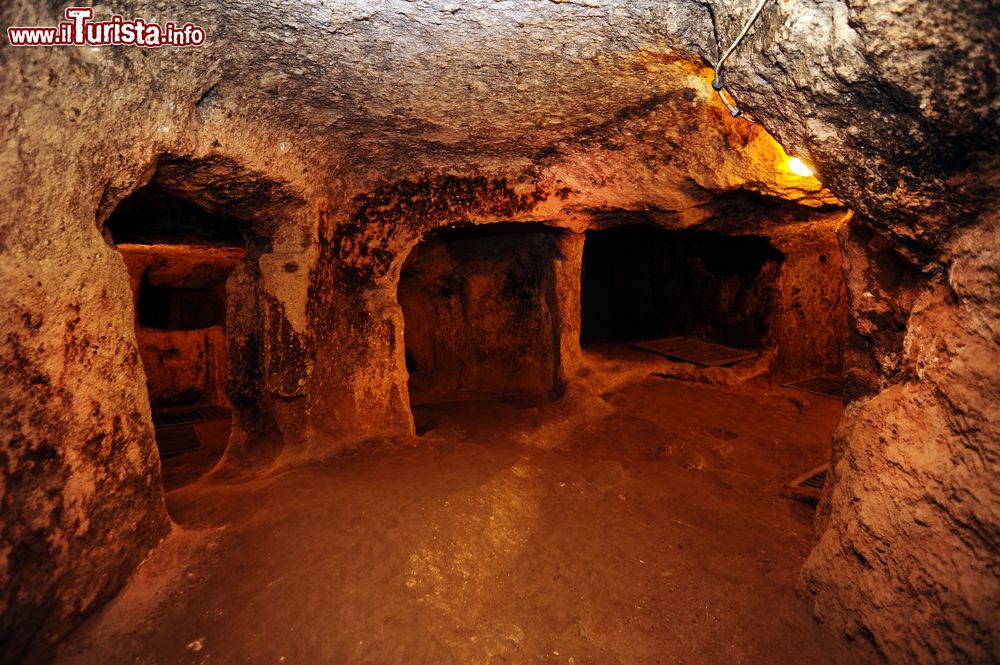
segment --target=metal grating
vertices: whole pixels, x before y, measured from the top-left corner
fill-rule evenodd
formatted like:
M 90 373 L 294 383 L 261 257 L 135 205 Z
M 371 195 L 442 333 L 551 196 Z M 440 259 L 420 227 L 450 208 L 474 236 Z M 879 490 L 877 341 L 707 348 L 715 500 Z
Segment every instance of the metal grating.
M 732 364 L 741 361 L 756 358 L 760 353 L 756 351 L 738 349 L 710 342 L 687 337 L 678 336 L 663 339 L 640 342 L 632 345 L 636 348 L 667 357 L 708 367 L 712 367 Z
M 829 464 L 824 464 L 805 473 L 791 481 L 786 485 L 786 489 L 792 494 L 800 498 L 811 500 L 818 500 L 826 483 L 830 468 Z
M 799 484 L 803 487 L 808 487 L 822 490 L 825 485 L 825 483 L 828 473 L 828 469 L 823 469 L 823 470 L 811 476 Z
M 843 401 L 845 399 L 844 382 L 839 380 L 825 377 L 817 377 L 783 384 L 784 387 L 791 388 L 836 399 Z
M 169 427 L 193 424 L 218 419 L 231 417 L 231 411 L 225 407 L 215 406 L 203 406 L 189 409 L 153 412 L 153 422 L 155 427 Z
M 204 446 L 196 430 L 192 425 L 161 428 L 155 429 L 155 436 L 161 459 L 200 449 Z

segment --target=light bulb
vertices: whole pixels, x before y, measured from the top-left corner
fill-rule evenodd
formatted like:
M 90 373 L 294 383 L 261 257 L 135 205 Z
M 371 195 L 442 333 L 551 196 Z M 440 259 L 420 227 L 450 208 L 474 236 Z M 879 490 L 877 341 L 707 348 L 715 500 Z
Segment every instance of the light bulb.
M 799 176 L 806 177 L 810 177 L 814 175 L 813 170 L 808 167 L 802 160 L 796 157 L 791 157 L 788 161 L 788 167 L 791 172 Z

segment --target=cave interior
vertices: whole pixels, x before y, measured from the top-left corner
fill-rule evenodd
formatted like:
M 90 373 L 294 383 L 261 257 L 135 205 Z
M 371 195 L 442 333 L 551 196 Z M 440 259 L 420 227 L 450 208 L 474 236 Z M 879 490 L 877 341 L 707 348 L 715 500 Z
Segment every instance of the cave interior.
M 186 4 L 208 28 L 203 46 L 165 49 L 5 47 L 0 87 L 1 199 L 10 203 L 0 226 L 4 450 L 0 451 L 0 663 L 269 662 L 364 663 L 1000 663 L 1000 475 L 1000 215 L 997 211 L 997 10 L 991 3 L 841 2 L 658 2 L 280 1 L 248 11 L 196 1 Z M 48 9 L 17 2 L 0 10 L 6 25 L 43 25 Z M 957 79 L 949 64 L 958 50 L 968 55 Z M 96 97 L 95 81 L 116 94 Z

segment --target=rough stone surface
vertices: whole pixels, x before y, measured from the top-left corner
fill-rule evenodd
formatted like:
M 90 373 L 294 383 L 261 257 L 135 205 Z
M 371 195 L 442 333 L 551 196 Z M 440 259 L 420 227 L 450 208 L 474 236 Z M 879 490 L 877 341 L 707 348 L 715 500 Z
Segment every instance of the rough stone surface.
M 728 64 L 728 81 L 737 98 L 791 151 L 812 163 L 825 183 L 849 206 L 901 242 L 929 251 L 942 248 L 951 228 L 975 223 L 985 202 L 993 198 L 990 180 L 983 172 L 995 171 L 998 140 L 996 117 L 1000 104 L 997 94 L 997 29 L 1000 10 L 989 0 L 931 3 L 910 0 L 814 0 L 810 2 L 770 2 L 757 26 Z M 735 36 L 750 8 L 743 0 L 713 0 L 717 31 L 725 44 Z
M 738 98 L 793 152 L 809 158 L 826 184 L 863 218 L 842 236 L 852 329 L 845 361 L 853 402 L 845 415 L 835 446 L 834 482 L 827 496 L 825 528 L 801 578 L 821 617 L 893 662 L 992 662 L 999 658 L 997 573 L 998 519 L 996 468 L 1000 338 L 997 334 L 996 205 L 998 126 L 997 6 L 988 2 L 925 3 L 904 1 L 852 0 L 848 2 L 771 3 L 759 28 L 733 60 L 729 81 Z M 727 17 L 716 28 L 733 35 L 737 22 Z M 716 17 L 734 16 L 717 8 Z
M 843 262 L 836 234 L 846 223 L 850 213 L 835 212 L 810 216 L 808 221 L 777 228 L 771 236 L 771 242 L 784 256 L 778 278 L 778 299 L 769 322 L 771 344 L 777 354 L 775 369 L 784 374 L 798 377 L 820 374 L 839 376 L 843 373 L 848 323 L 848 303 L 843 277 Z
M 472 394 L 547 393 L 556 386 L 556 348 L 554 342 L 560 316 L 553 298 L 557 235 L 504 226 L 499 230 L 479 226 L 477 235 L 442 235 L 424 242 L 413 251 L 404 266 L 399 285 L 398 300 L 403 311 L 411 404 L 421 400 L 442 401 Z
M 225 364 L 226 360 L 224 332 L 220 326 L 196 330 L 180 331 L 165 331 L 150 329 L 137 330 L 137 339 L 151 405 L 155 408 L 203 404 L 228 405 L 224 390 Z
M 847 361 L 869 352 L 867 363 L 855 363 L 848 378 L 852 392 L 861 396 L 850 405 L 834 440 L 835 483 L 828 495 L 826 526 L 802 573 L 803 586 L 814 596 L 818 616 L 845 628 L 847 633 L 893 661 L 979 663 L 1000 659 L 996 630 L 1000 598 L 996 559 L 1000 504 L 993 474 L 997 463 L 997 406 L 1000 395 L 1000 370 L 996 361 L 1000 318 L 995 298 L 999 292 L 996 222 L 959 236 L 950 248 L 954 257 L 945 282 L 920 286 L 900 277 L 898 261 L 870 261 L 868 270 L 849 274 L 849 292 L 854 314 L 854 351 Z M 852 252 L 867 244 L 852 234 L 844 241 Z M 905 624 L 893 618 L 904 613 L 910 618 Z
M 752 4 L 749 0 L 571 2 L 290 1 L 215 3 L 184 1 L 115 4 L 122 15 L 198 22 L 209 31 L 206 47 L 169 50 L 0 47 L 0 309 L 3 449 L 0 560 L 2 659 L 42 658 L 48 645 L 107 599 L 167 529 L 126 268 L 104 224 L 121 201 L 147 183 L 239 228 L 248 248 L 227 285 L 228 395 L 237 414 L 226 465 L 316 459 L 375 438 L 408 436 L 413 427 L 406 388 L 404 318 L 396 297 L 400 270 L 411 249 L 433 230 L 462 222 L 541 221 L 579 234 L 608 214 L 634 213 L 674 229 L 701 226 L 713 216 L 713 199 L 741 189 L 819 207 L 844 202 L 859 215 L 841 237 L 852 332 L 845 358 L 854 401 L 842 423 L 823 533 L 802 577 L 821 617 L 896 662 L 997 660 L 996 499 L 998 293 L 996 265 L 997 7 L 987 0 L 929 3 L 912 0 L 775 0 L 728 66 L 729 89 L 761 125 L 730 118 L 709 87 L 711 63 L 739 29 Z M 52 25 L 61 6 L 16 0 L 0 8 L 2 25 Z M 763 128 L 816 168 L 824 184 L 788 173 L 786 153 Z M 787 282 L 802 286 L 803 273 L 788 273 Z

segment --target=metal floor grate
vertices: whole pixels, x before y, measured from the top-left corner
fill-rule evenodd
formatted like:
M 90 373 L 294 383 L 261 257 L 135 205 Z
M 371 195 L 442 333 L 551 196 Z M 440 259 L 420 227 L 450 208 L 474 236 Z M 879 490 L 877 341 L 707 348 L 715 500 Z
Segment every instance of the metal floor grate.
M 645 341 L 632 345 L 636 348 L 667 357 L 708 367 L 727 365 L 741 361 L 755 358 L 760 354 L 756 351 L 744 350 L 692 338 L 679 336 L 656 340 Z
M 791 493 L 799 497 L 814 500 L 818 500 L 824 487 L 829 473 L 830 465 L 827 463 L 813 469 L 789 482 L 786 487 Z
M 200 449 L 204 446 L 195 428 L 191 425 L 160 428 L 155 429 L 155 436 L 161 459 Z
M 825 483 L 828 473 L 828 469 L 823 469 L 823 470 L 802 481 L 799 485 L 803 487 L 808 487 L 822 490 L 825 485 Z
M 825 377 L 816 377 L 784 384 L 782 386 L 841 400 L 845 400 L 844 386 L 844 382 L 839 380 Z
M 215 406 L 203 406 L 182 410 L 161 411 L 152 413 L 154 426 L 158 428 L 193 424 L 218 419 L 231 417 L 231 411 L 225 407 Z

